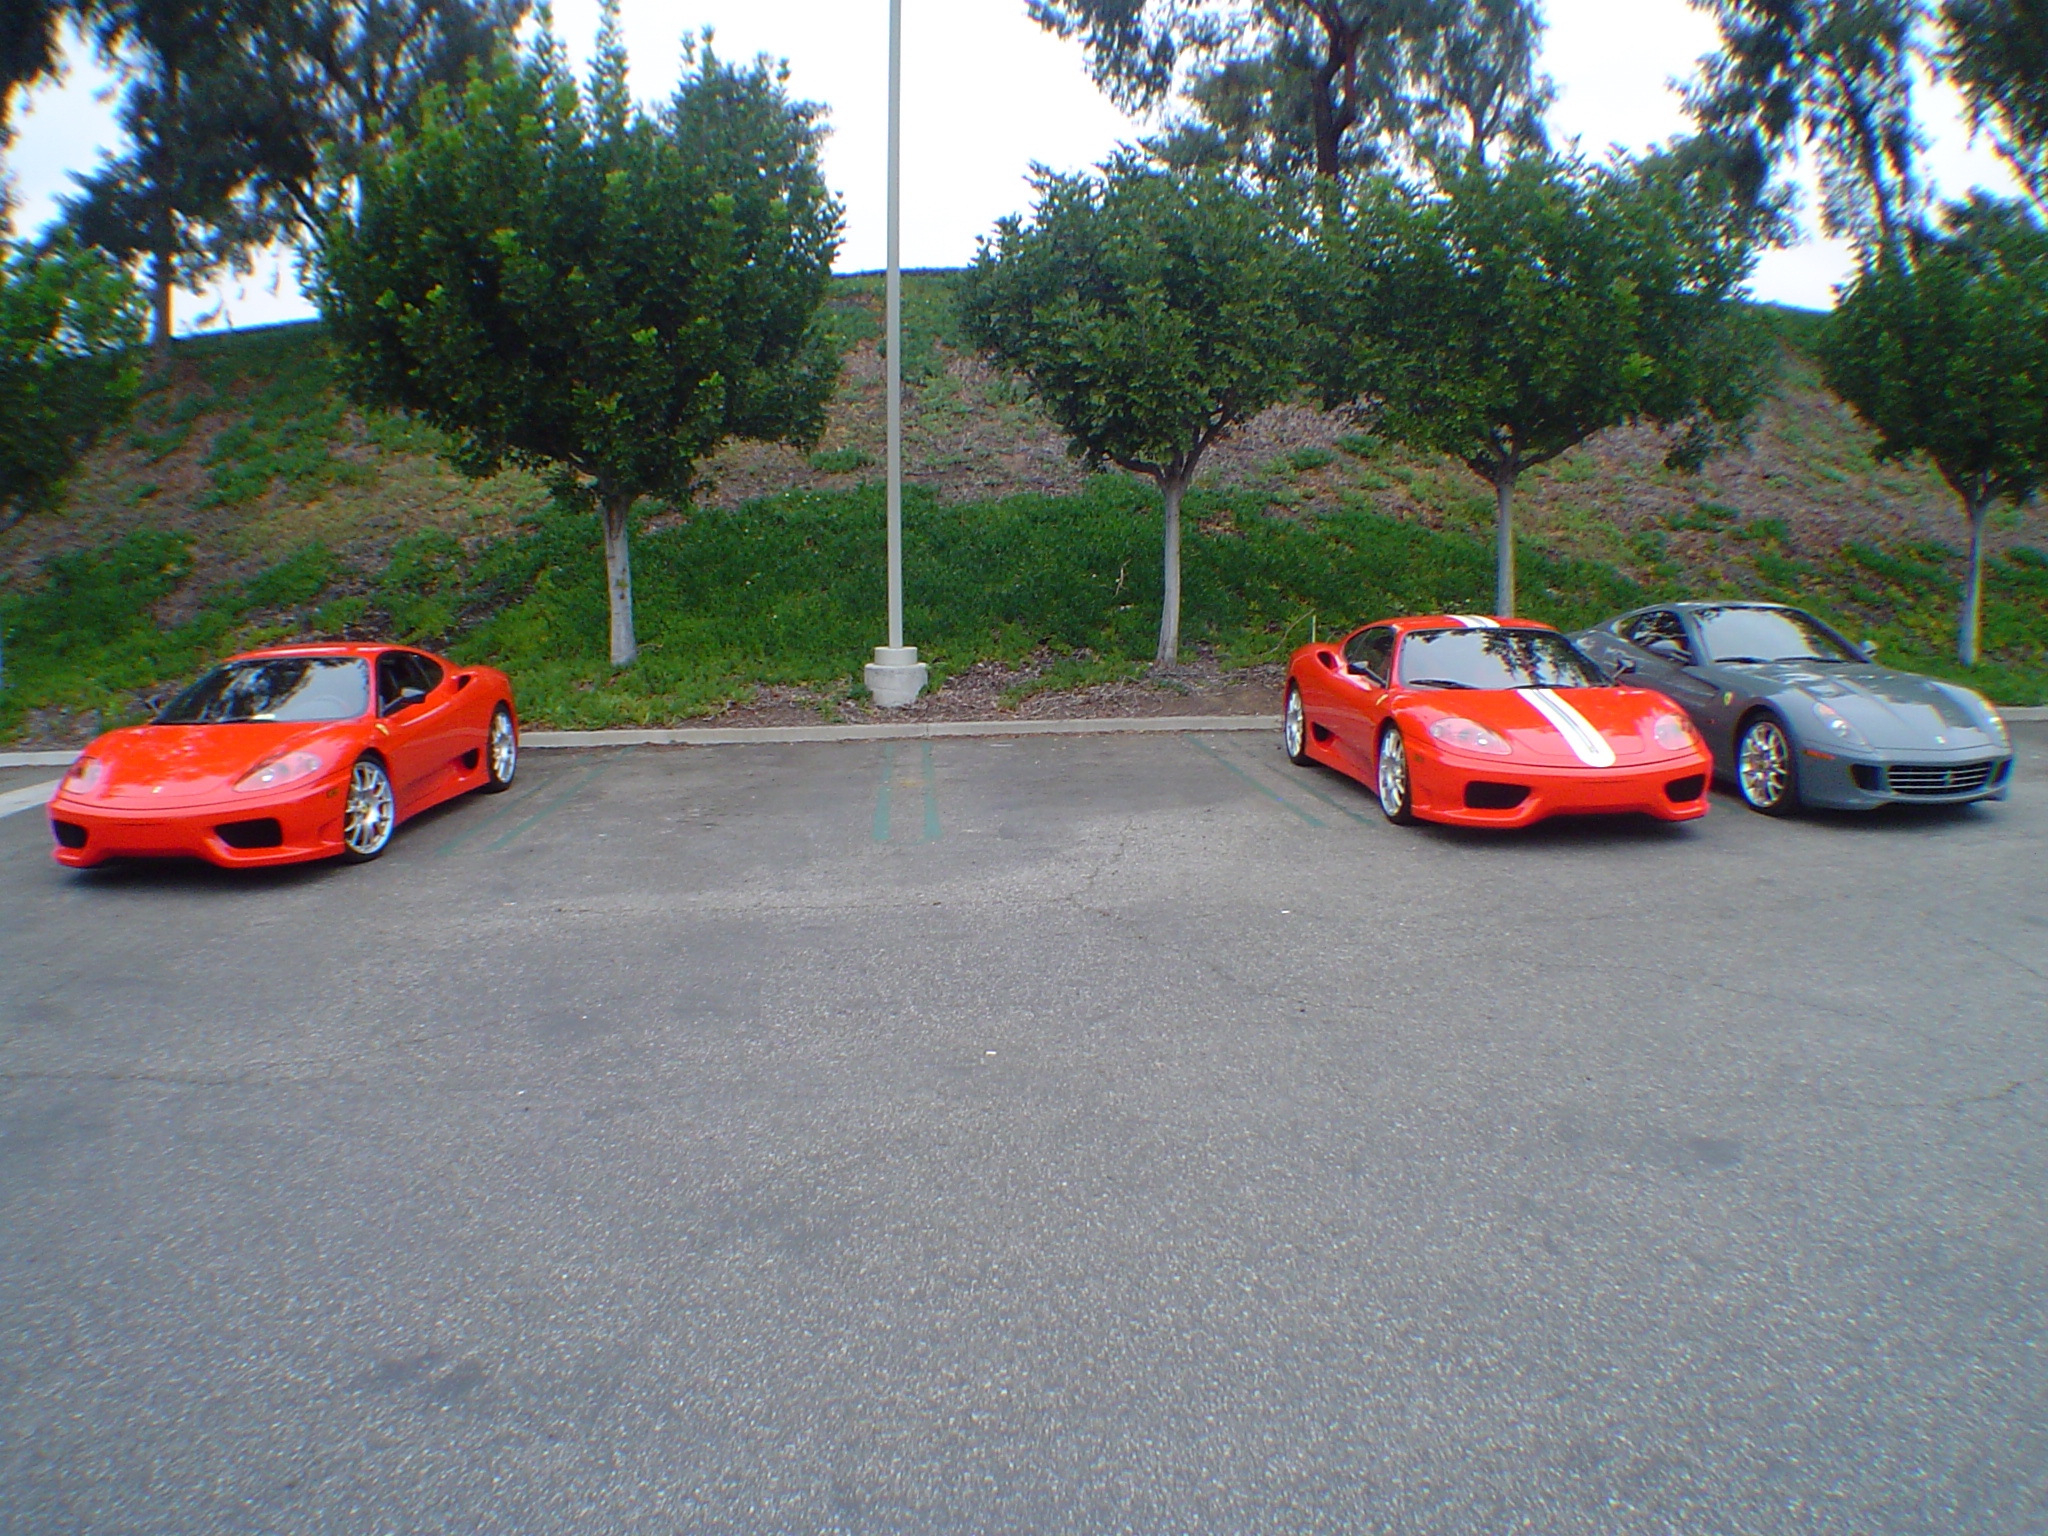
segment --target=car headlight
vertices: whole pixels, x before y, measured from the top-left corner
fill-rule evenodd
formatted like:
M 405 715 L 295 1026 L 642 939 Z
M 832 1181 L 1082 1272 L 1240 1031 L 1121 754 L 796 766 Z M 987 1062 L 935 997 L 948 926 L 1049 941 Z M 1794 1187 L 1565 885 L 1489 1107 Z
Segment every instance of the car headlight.
M 1868 741 L 1857 728 L 1830 705 L 1816 701 L 1812 706 L 1815 715 L 1835 738 L 1843 744 L 1854 747 L 1868 747 Z
M 63 791 L 78 794 L 89 794 L 101 787 L 106 778 L 106 767 L 103 762 L 90 756 L 82 756 L 75 761 L 65 777 L 62 787 Z
M 1445 717 L 1432 722 L 1428 729 L 1430 736 L 1442 744 L 1459 750 L 1494 755 L 1509 755 L 1513 749 L 1504 738 L 1479 723 L 1460 717 Z
M 1658 746 L 1671 751 L 1678 751 L 1697 745 L 1698 739 L 1689 719 L 1681 715 L 1665 713 L 1653 717 L 1650 726 L 1650 734 Z
M 242 792 L 276 789 L 318 774 L 325 766 L 321 756 L 307 751 L 295 751 L 282 754 L 259 763 L 240 779 L 234 787 Z

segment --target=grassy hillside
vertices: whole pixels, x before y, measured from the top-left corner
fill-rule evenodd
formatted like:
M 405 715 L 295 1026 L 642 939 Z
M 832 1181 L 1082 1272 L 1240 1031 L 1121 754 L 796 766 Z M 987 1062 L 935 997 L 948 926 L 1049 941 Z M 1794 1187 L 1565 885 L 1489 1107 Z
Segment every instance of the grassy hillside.
M 283 327 L 182 342 L 173 377 L 146 396 L 132 424 L 89 463 L 65 510 L 0 535 L 0 630 L 7 644 L 0 741 L 77 741 L 227 649 L 287 636 L 397 634 L 512 670 L 533 723 L 675 722 L 768 697 L 836 716 L 862 709 L 857 672 L 878 639 L 882 593 L 879 281 L 840 279 L 829 312 L 847 367 L 826 437 L 815 451 L 737 444 L 712 463 L 693 506 L 642 505 L 635 559 L 644 660 L 618 676 L 606 665 L 603 584 L 594 524 L 556 510 L 528 476 L 468 482 L 441 463 L 435 433 L 342 403 L 316 326 Z M 1616 431 L 1526 478 L 1524 610 L 1562 624 L 1585 623 L 1657 595 L 1730 593 L 1799 600 L 1886 644 L 1888 658 L 1957 676 L 1951 655 L 1961 522 L 1949 495 L 1923 467 L 1875 465 L 1868 436 L 1820 386 L 1803 345 L 1810 318 L 1779 313 L 1783 375 L 1747 446 L 1690 477 L 1664 470 L 1655 433 Z M 964 353 L 953 325 L 950 274 L 928 272 L 907 282 L 907 629 L 941 676 L 995 675 L 1007 700 L 1138 676 L 1151 649 L 1159 582 L 1157 502 L 1143 482 L 1082 473 L 1022 388 Z M 1303 405 L 1271 411 L 1220 451 L 1190 504 L 1185 635 L 1222 669 L 1274 662 L 1309 633 L 1396 609 L 1484 607 L 1490 600 L 1490 494 L 1460 465 L 1410 456 Z M 1999 517 L 1983 665 L 1971 679 L 2008 703 L 2048 700 L 2048 521 L 2032 511 Z

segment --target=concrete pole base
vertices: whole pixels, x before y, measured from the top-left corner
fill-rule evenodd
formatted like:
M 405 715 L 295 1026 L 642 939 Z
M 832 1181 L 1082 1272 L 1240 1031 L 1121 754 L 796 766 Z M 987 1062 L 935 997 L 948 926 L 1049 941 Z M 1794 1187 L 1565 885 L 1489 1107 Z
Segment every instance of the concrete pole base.
M 865 667 L 865 681 L 876 704 L 885 709 L 901 708 L 915 703 L 928 681 L 928 667 L 917 660 L 918 654 L 916 647 L 894 647 L 880 646 L 875 649 L 875 660 Z

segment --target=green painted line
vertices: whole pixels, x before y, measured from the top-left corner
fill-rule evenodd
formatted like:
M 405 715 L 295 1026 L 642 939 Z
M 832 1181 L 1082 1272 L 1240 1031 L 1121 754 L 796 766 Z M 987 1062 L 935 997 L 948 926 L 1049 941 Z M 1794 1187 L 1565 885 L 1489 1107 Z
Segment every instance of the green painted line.
M 1297 780 L 1290 777 L 1290 783 L 1346 816 L 1364 825 L 1375 825 L 1375 818 L 1350 808 L 1304 779 Z M 1302 769 L 1303 774 L 1313 774 L 1316 769 Z
M 930 842 L 939 840 L 942 835 L 938 809 L 937 790 L 931 745 L 927 740 L 922 747 L 922 760 L 924 799 L 924 841 Z
M 884 746 L 882 773 L 873 820 L 872 839 L 878 843 L 888 843 L 890 834 L 890 818 L 892 783 L 895 771 L 897 743 L 889 741 Z
M 1197 737 L 1190 735 L 1184 738 L 1262 794 L 1290 811 L 1311 826 L 1322 827 L 1326 825 L 1321 819 L 1301 808 L 1254 778 Z
M 482 851 L 488 852 L 505 847 L 523 833 L 570 801 L 585 787 L 609 767 L 618 754 L 614 753 L 586 770 L 573 784 L 542 806 L 538 811 L 486 846 Z
M 531 802 L 548 789 L 549 781 L 543 781 L 518 794 L 476 823 L 434 849 L 432 857 L 440 857 L 450 854 L 494 825 Z

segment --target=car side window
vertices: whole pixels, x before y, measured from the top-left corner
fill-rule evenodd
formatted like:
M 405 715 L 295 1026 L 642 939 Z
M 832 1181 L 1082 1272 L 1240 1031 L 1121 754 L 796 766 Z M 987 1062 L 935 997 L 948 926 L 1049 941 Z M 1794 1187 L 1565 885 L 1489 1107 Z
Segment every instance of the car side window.
M 440 684 L 445 674 L 443 668 L 432 659 L 417 653 L 407 653 L 414 679 L 409 685 L 426 694 L 431 694 Z
M 1389 677 L 1394 635 L 1393 629 L 1382 626 L 1368 629 L 1353 637 L 1345 646 L 1345 659 L 1354 671 L 1362 671 L 1371 676 L 1374 681 L 1385 684 Z
M 1673 661 L 1689 663 L 1694 659 L 1680 616 L 1673 610 L 1651 610 L 1626 621 L 1620 631 L 1623 638 L 1639 648 Z
M 387 714 L 408 683 L 404 652 L 384 652 L 378 658 L 376 667 L 377 687 L 377 707 L 380 715 Z

